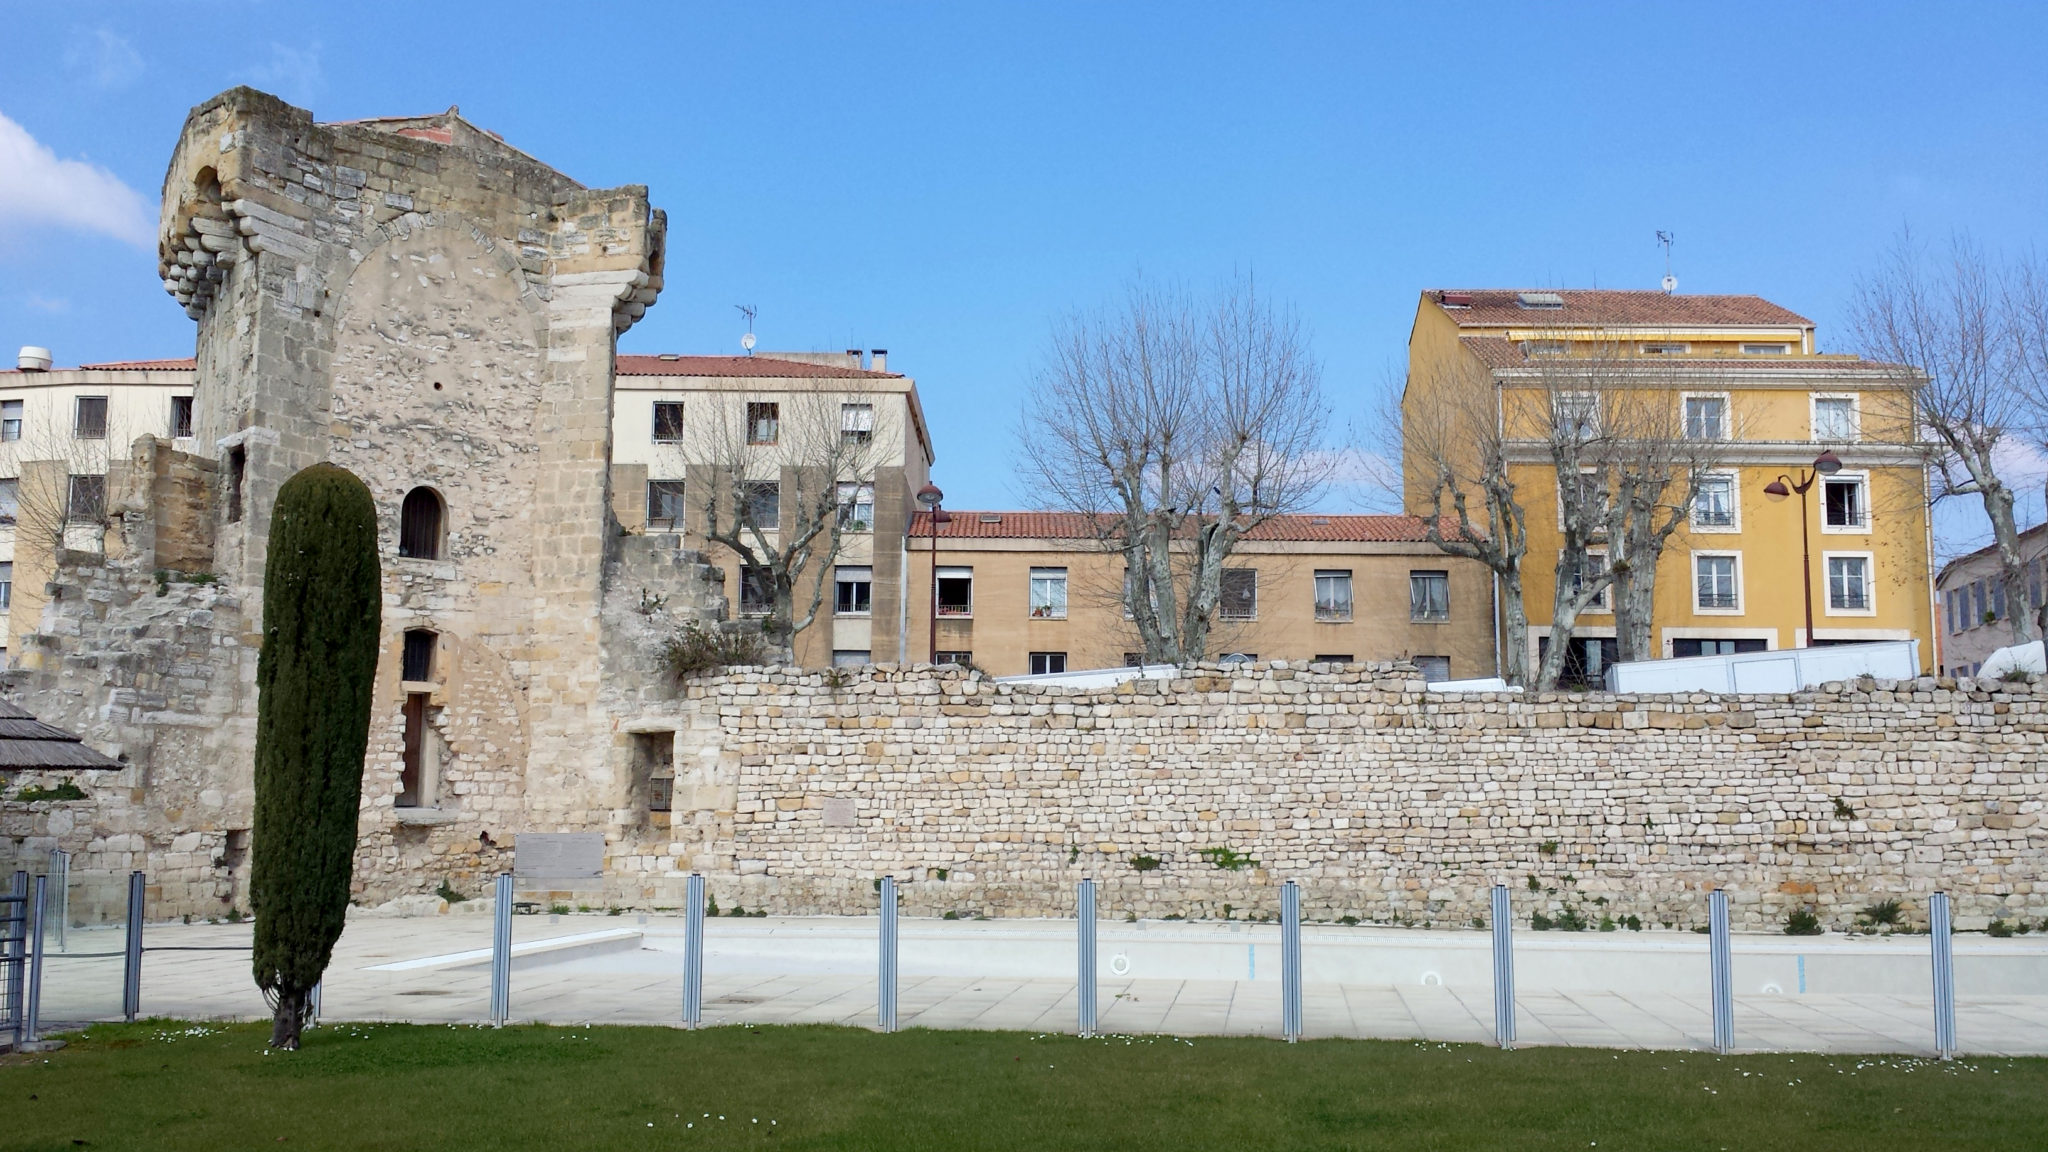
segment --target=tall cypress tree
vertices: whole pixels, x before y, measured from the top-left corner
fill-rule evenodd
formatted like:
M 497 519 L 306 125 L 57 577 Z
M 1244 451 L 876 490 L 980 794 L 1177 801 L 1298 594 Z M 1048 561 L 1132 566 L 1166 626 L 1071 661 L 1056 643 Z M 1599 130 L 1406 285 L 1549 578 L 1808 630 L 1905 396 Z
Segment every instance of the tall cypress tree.
M 367 486 L 344 468 L 319 463 L 294 475 L 280 489 L 271 524 L 265 576 L 256 751 L 251 902 L 255 917 L 253 975 L 275 1009 L 272 1047 L 297 1048 L 311 990 L 319 981 L 343 927 L 349 895 L 380 627 L 381 594 L 375 506 Z

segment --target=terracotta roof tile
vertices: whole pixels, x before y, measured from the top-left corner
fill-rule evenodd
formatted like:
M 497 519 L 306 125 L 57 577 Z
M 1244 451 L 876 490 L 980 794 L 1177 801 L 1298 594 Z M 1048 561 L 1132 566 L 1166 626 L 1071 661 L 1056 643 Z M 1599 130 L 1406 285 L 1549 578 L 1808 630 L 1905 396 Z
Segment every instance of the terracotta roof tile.
M 1661 366 L 1690 370 L 1709 369 L 1716 371 L 1790 371 L 1824 373 L 1892 374 L 1909 370 L 1899 366 L 1848 355 L 1796 357 L 1790 356 L 1715 356 L 1660 355 L 1643 357 L 1640 362 L 1650 368 Z M 1573 363 L 1570 358 L 1531 357 L 1523 351 L 1520 343 L 1500 337 L 1462 336 L 1459 342 L 1475 354 L 1488 368 L 1501 369 L 1525 368 L 1533 364 Z
M 1462 326 L 1489 325 L 1537 326 L 1548 325 L 1743 326 L 1809 327 L 1812 321 L 1755 295 L 1681 295 L 1662 292 L 1572 289 L 1433 289 L 1425 295 L 1441 303 L 1446 296 L 1470 298 L 1469 307 L 1446 307 L 1444 311 Z M 1562 298 L 1562 308 L 1526 308 L 1517 299 L 1524 292 L 1550 293 Z
M 47 371 L 60 372 L 88 370 L 105 371 L 144 371 L 148 370 L 193 371 L 197 362 L 191 358 L 177 359 L 160 359 L 114 362 L 81 365 L 74 368 L 54 367 Z M 0 369 L 0 373 L 21 374 L 17 368 Z
M 839 366 L 752 356 L 622 355 L 616 356 L 616 374 L 623 376 L 650 376 L 772 378 L 901 379 L 900 374 Z
M 1266 541 L 1302 541 L 1396 543 L 1419 543 L 1426 542 L 1424 518 L 1401 515 L 1308 515 L 1281 516 L 1267 521 L 1248 535 L 1250 539 Z M 1087 513 L 1015 511 L 993 512 L 948 510 L 951 520 L 939 526 L 937 536 L 946 539 L 1005 539 L 1028 538 L 1079 540 L 1093 538 Z M 918 538 L 930 533 L 929 513 L 914 512 L 909 534 Z M 1455 522 L 1446 518 L 1441 531 L 1449 538 L 1457 537 Z

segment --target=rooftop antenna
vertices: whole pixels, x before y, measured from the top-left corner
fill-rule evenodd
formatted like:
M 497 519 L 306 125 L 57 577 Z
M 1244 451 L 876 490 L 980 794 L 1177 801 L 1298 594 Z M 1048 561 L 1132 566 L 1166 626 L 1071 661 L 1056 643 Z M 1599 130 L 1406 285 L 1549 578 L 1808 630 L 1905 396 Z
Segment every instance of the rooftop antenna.
M 1678 282 L 1671 269 L 1671 248 L 1675 241 L 1675 233 L 1664 230 L 1657 230 L 1655 234 L 1659 245 L 1663 249 L 1665 260 L 1665 274 L 1661 283 L 1662 291 L 1667 294 L 1675 293 Z
M 756 338 L 753 331 L 754 323 L 758 310 L 754 305 L 735 305 L 736 309 L 741 312 L 747 322 L 747 330 L 741 339 L 741 345 L 746 354 L 752 356 L 756 343 Z

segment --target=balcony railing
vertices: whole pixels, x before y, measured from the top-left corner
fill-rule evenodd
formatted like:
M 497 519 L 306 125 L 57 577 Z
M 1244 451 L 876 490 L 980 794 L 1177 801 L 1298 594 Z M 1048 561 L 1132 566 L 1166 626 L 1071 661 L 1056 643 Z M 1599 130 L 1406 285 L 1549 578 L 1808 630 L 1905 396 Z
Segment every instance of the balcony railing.
M 1738 607 L 1736 594 L 1731 591 L 1709 591 L 1703 590 L 1697 593 L 1697 608 L 1702 609 L 1713 609 L 1726 610 Z

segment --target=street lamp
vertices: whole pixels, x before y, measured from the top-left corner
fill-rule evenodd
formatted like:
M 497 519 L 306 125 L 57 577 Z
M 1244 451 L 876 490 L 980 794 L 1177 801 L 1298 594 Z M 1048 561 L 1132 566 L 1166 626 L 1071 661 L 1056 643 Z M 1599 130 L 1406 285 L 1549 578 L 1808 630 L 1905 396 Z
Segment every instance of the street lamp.
M 1815 460 L 1810 470 L 1797 482 L 1782 473 L 1764 488 L 1765 495 L 1774 502 L 1783 500 L 1796 492 L 1801 497 L 1802 577 L 1804 591 L 1805 631 L 1802 647 L 1812 647 L 1814 631 L 1808 515 L 1806 496 L 1819 476 L 1834 475 L 1842 468 L 1841 462 L 1831 450 L 1824 450 Z
M 915 495 L 915 499 L 928 513 L 928 533 L 931 570 L 930 576 L 929 631 L 928 663 L 936 663 L 936 618 L 938 614 L 937 572 L 936 563 L 936 532 L 938 525 L 950 522 L 951 517 L 942 507 L 943 491 L 928 481 Z

